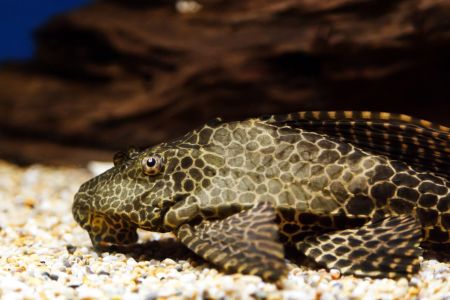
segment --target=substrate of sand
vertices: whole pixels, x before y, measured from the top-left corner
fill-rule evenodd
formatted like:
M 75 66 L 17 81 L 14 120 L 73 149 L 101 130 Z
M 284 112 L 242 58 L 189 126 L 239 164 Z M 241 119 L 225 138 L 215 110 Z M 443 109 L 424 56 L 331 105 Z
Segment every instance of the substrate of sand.
M 5 299 L 198 299 L 384 299 L 431 299 L 450 300 L 450 264 L 431 259 L 422 261 L 420 272 L 408 280 L 404 278 L 396 280 L 384 279 L 356 278 L 352 276 L 340 276 L 334 272 L 308 269 L 288 262 L 289 274 L 280 286 L 263 282 L 259 277 L 236 274 L 227 275 L 187 254 L 180 254 L 175 250 L 159 250 L 157 245 L 147 240 L 170 239 L 170 236 L 141 232 L 141 242 L 148 244 L 134 253 L 99 253 L 93 249 L 87 233 L 76 224 L 71 213 L 73 196 L 82 182 L 93 176 L 92 170 L 98 169 L 95 163 L 91 169 L 33 166 L 22 168 L 0 160 L 0 298 Z M 173 241 L 172 248 L 178 245 Z

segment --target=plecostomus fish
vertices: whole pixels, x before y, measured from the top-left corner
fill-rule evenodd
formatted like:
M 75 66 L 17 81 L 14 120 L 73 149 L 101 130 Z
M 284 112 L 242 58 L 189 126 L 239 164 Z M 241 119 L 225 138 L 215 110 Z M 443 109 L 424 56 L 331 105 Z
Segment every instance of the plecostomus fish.
M 136 228 L 159 232 L 174 232 L 180 242 L 200 256 L 227 271 L 258 275 L 268 281 L 276 281 L 286 274 L 283 246 L 291 246 L 320 266 L 359 276 L 384 277 L 408 276 L 418 271 L 422 244 L 440 244 L 446 247 L 450 244 L 449 128 L 407 116 L 385 113 L 345 112 L 303 112 L 284 115 L 272 115 L 240 121 L 227 122 L 217 119 L 172 141 L 159 144 L 141 151 L 130 149 L 127 153 L 119 152 L 114 158 L 114 167 L 83 184 L 75 196 L 73 207 L 74 218 L 89 234 L 94 246 L 125 245 L 137 242 Z

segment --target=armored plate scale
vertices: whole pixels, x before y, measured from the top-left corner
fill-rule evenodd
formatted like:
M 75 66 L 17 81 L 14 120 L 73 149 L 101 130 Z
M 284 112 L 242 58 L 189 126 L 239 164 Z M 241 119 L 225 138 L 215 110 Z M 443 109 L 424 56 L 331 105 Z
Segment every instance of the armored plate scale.
M 291 246 L 322 267 L 339 269 L 341 273 L 359 276 L 384 277 L 408 276 L 418 271 L 421 248 L 424 244 L 439 244 L 448 248 L 450 237 L 449 128 L 405 115 L 369 112 L 302 112 L 285 115 L 276 115 L 231 122 L 218 119 L 177 139 L 139 151 L 133 150 L 115 155 L 113 168 L 83 184 L 75 196 L 73 207 L 74 218 L 89 234 L 94 246 L 125 245 L 137 242 L 136 228 L 159 232 L 174 232 L 179 240 L 195 253 L 226 271 L 257 275 L 268 281 L 277 281 L 286 274 L 283 246 Z

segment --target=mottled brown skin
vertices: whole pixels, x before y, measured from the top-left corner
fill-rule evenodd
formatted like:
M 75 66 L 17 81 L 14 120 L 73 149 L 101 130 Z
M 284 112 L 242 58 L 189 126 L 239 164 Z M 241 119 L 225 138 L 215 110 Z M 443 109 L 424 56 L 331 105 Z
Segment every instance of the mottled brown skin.
M 312 250 L 304 246 L 303 241 L 320 233 L 339 230 L 356 230 L 369 221 L 389 216 L 410 216 L 419 227 L 422 240 L 434 243 L 450 244 L 450 183 L 445 176 L 438 176 L 426 171 L 420 171 L 401 161 L 367 152 L 338 138 L 304 129 L 299 125 L 289 124 L 289 117 L 268 117 L 227 123 L 216 120 L 173 141 L 157 145 L 140 152 L 132 150 L 127 154 L 117 155 L 113 168 L 83 184 L 75 197 L 73 208 L 74 218 L 89 234 L 94 245 L 129 244 L 137 241 L 136 228 L 160 232 L 181 232 L 184 225 L 203 226 L 215 220 L 221 220 L 254 207 L 258 203 L 268 203 L 276 210 L 279 238 L 285 245 L 296 245 L 299 251 L 307 252 Z M 151 174 L 145 172 L 143 164 L 151 157 L 162 158 L 161 168 Z M 310 254 L 319 262 L 328 251 L 321 246 L 321 251 Z M 231 270 L 240 271 L 235 265 Z

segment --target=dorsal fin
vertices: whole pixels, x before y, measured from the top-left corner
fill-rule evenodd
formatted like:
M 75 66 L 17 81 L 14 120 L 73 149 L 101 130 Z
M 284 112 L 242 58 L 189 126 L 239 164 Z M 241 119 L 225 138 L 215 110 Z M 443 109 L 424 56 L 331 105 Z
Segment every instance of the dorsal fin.
M 448 179 L 450 172 L 450 128 L 406 115 L 383 112 L 355 111 L 307 111 L 283 115 L 274 115 L 262 117 L 261 120 L 275 125 L 286 125 L 329 135 L 343 141 L 351 143 L 371 153 L 385 155 L 392 159 L 403 161 L 420 170 L 433 172 Z

